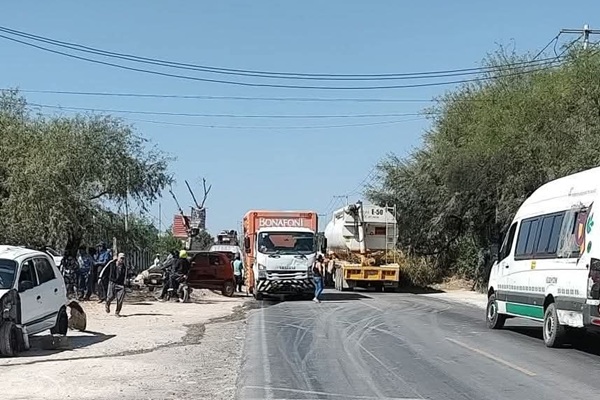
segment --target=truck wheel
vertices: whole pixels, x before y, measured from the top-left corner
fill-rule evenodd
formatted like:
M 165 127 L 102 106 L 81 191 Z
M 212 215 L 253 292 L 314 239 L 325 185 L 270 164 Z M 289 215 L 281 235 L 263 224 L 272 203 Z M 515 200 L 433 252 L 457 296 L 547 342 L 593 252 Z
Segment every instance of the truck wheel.
M 7 357 L 11 357 L 15 356 L 18 352 L 19 344 L 19 337 L 18 339 L 19 331 L 14 322 L 10 321 L 4 321 L 0 326 L 0 355 Z
M 500 329 L 504 326 L 506 319 L 506 315 L 498 313 L 498 309 L 495 292 L 489 296 L 486 311 L 486 319 L 488 328 L 493 329 Z
M 69 326 L 68 316 L 65 307 L 61 308 L 58 314 L 56 324 L 50 331 L 53 335 L 54 334 L 66 335 L 68 331 L 68 324 Z
M 233 282 L 231 281 L 226 281 L 223 286 L 222 291 L 222 295 L 228 297 L 232 297 L 234 294 L 235 290 L 235 286 Z
M 561 347 L 565 340 L 566 336 L 566 328 L 564 325 L 560 325 L 555 304 L 553 303 L 547 306 L 544 316 L 543 336 L 545 344 L 548 347 L 554 348 Z

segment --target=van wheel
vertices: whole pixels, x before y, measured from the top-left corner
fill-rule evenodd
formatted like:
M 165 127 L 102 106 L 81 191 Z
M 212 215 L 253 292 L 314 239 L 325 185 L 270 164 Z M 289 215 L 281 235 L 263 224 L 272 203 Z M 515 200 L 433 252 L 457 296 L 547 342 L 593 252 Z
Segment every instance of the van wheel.
M 50 331 L 52 334 L 56 334 L 65 335 L 67 334 L 69 325 L 68 316 L 65 307 L 61 308 L 58 314 L 56 324 Z
M 493 329 L 502 329 L 505 323 L 506 319 L 506 315 L 498 313 L 498 309 L 495 292 L 489 296 L 486 311 L 486 319 L 488 328 Z
M 234 295 L 235 289 L 235 284 L 231 281 L 227 281 L 223 284 L 222 295 L 227 297 L 231 297 Z
M 12 357 L 18 354 L 19 347 L 19 330 L 13 321 L 3 321 L 0 326 L 0 355 L 7 357 Z
M 560 325 L 555 304 L 551 303 L 547 308 L 544 315 L 543 337 L 546 346 L 553 348 L 561 347 L 565 341 L 566 335 L 566 328 L 564 325 Z

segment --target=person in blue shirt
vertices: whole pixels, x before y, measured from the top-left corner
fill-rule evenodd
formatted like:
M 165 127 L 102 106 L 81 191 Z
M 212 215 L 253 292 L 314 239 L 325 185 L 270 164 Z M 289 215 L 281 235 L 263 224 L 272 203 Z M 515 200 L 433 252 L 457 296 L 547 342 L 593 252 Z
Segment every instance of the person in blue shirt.
M 107 248 L 107 244 L 103 242 L 98 245 L 98 251 L 96 256 L 96 260 L 95 264 L 96 272 L 95 276 L 99 278 L 96 283 L 96 290 L 100 304 L 106 299 L 108 282 L 105 277 L 105 279 L 100 279 L 100 273 L 113 258 L 111 250 Z
M 78 290 L 80 299 L 87 299 L 91 296 L 90 275 L 94 266 L 94 260 L 87 251 L 87 248 L 84 246 L 80 246 L 78 253 L 78 257 L 77 259 L 79 264 L 78 283 Z
M 233 262 L 233 265 L 234 275 L 238 292 L 242 292 L 243 278 L 244 267 L 239 253 L 237 253 Z

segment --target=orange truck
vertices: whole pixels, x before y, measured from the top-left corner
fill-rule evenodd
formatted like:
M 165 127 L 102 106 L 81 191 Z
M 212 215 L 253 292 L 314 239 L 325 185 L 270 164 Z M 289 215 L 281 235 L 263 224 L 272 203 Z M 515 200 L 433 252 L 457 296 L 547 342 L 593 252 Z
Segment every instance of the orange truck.
M 312 277 L 312 269 L 317 253 L 317 241 L 318 217 L 315 211 L 286 211 L 252 210 L 246 213 L 243 220 L 243 243 L 245 258 L 246 284 L 250 293 L 258 300 L 262 299 L 264 295 L 278 295 L 293 294 L 312 298 L 314 291 L 314 285 Z

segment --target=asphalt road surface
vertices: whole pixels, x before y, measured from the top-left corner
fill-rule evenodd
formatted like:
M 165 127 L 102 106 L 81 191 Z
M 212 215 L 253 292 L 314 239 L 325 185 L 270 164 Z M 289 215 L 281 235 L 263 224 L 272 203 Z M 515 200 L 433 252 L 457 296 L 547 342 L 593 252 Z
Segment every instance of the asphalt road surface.
M 263 301 L 250 313 L 241 373 L 238 379 L 237 398 L 242 399 L 445 399 L 513 399 L 594 399 L 600 391 L 600 337 L 591 335 L 582 338 L 577 346 L 560 349 L 548 349 L 543 345 L 541 325 L 518 319 L 509 319 L 504 330 L 494 332 L 486 328 L 484 317 L 485 311 L 480 308 L 409 293 L 328 292 L 321 304 L 305 301 Z

